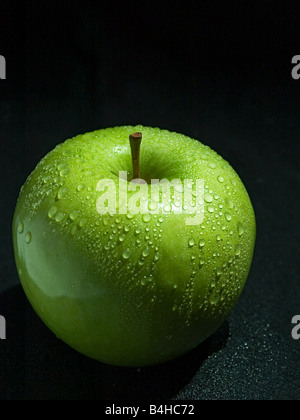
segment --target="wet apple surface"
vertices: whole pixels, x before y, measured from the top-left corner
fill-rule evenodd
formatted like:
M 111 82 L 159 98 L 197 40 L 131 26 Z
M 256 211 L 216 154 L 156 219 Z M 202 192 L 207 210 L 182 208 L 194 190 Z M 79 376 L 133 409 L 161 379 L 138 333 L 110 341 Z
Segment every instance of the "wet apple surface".
M 75 137 L 59 145 L 42 159 L 21 189 L 13 220 L 13 236 L 16 262 L 22 286 L 35 311 L 56 336 L 81 353 L 105 363 L 126 366 L 142 366 L 158 364 L 177 357 L 194 348 L 217 330 L 229 316 L 245 285 L 252 261 L 255 239 L 255 217 L 251 202 L 243 183 L 230 164 L 207 146 L 184 135 L 155 128 L 139 126 L 123 126 L 100 130 Z M 133 176 L 133 169 L 129 135 L 138 132 L 143 134 L 140 158 L 140 174 L 145 183 L 146 198 L 141 193 L 142 187 L 130 188 L 126 199 L 140 206 L 139 211 L 121 211 L 120 184 L 129 186 Z M 198 211 L 193 215 L 179 198 L 190 190 L 190 197 L 197 196 L 189 183 L 194 184 L 201 180 Z M 177 180 L 169 190 L 169 195 L 162 194 L 163 182 L 157 200 L 153 199 L 151 180 Z M 98 185 L 104 180 L 111 181 L 115 187 L 112 193 Z M 110 203 L 115 203 L 114 212 L 100 211 L 99 202 L 111 209 Z M 120 173 L 126 176 L 126 180 L 119 177 Z

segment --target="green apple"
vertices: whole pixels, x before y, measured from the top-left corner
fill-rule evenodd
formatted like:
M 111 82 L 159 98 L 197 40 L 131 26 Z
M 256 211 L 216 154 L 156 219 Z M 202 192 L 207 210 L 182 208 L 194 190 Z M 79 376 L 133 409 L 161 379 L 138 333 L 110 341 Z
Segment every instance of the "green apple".
M 222 157 L 205 145 L 184 135 L 155 128 L 139 126 L 123 126 L 104 129 L 72 138 L 59 145 L 42 159 L 21 189 L 13 219 L 13 239 L 16 263 L 22 286 L 35 311 L 56 336 L 81 353 L 105 363 L 124 366 L 142 366 L 158 364 L 177 357 L 194 348 L 216 331 L 229 316 L 245 285 L 252 261 L 256 231 L 254 211 L 245 187 L 236 172 Z M 128 187 L 127 201 L 136 204 L 136 212 L 121 204 L 121 185 Z M 181 181 L 183 186 L 172 184 L 169 197 L 160 180 Z M 142 133 L 143 137 L 140 150 L 129 139 L 141 140 L 134 133 Z M 195 198 L 199 201 L 187 205 L 185 198 L 180 202 L 180 195 Z M 133 172 L 147 182 L 146 186 L 136 181 L 132 182 Z M 154 200 L 151 188 L 157 183 L 159 193 Z M 116 188 L 103 187 L 102 180 L 110 181 Z M 195 190 L 196 180 L 199 188 Z

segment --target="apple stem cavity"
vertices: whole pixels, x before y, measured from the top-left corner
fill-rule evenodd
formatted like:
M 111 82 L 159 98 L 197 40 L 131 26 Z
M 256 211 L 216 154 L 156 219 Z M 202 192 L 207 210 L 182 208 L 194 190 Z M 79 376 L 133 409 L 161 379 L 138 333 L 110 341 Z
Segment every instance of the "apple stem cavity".
M 142 134 L 141 132 L 132 133 L 129 137 L 130 142 L 132 159 L 133 173 L 133 179 L 140 179 L 141 174 L 140 159 L 140 151 L 142 138 Z

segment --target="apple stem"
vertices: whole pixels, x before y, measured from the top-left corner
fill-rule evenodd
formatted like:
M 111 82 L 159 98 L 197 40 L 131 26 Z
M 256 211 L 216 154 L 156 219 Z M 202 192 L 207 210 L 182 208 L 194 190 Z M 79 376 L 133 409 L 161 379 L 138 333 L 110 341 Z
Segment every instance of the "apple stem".
M 142 133 L 138 132 L 131 134 L 129 137 L 130 142 L 132 159 L 133 173 L 133 179 L 140 179 L 141 174 L 140 161 L 140 150 L 142 138 Z

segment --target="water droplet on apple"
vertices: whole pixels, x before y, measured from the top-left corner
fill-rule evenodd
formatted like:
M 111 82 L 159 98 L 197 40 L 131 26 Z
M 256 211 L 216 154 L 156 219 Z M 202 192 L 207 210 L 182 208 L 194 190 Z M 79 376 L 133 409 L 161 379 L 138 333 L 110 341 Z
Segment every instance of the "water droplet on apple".
M 65 216 L 62 212 L 59 212 L 55 214 L 55 220 L 56 222 L 60 222 L 63 221 L 63 220 Z
M 205 263 L 205 259 L 204 258 L 200 258 L 199 263 L 199 267 L 202 268 Z
M 59 184 L 61 180 L 61 177 L 59 176 L 54 178 L 54 182 L 57 184 Z
M 47 176 L 44 178 L 43 179 L 44 184 L 47 184 L 51 179 L 51 177 L 49 176 Z
M 147 278 L 144 277 L 141 281 L 141 283 L 144 287 L 147 283 Z
M 238 256 L 236 257 L 240 256 L 241 252 L 241 245 L 237 244 L 236 246 L 235 244 L 235 251 L 234 249 L 235 256 Z
M 71 229 L 71 234 L 74 236 L 77 231 L 77 226 L 75 225 L 73 225 Z
M 217 235 L 216 238 L 217 241 L 221 241 L 221 239 L 222 239 L 220 235 Z
M 32 240 L 32 236 L 31 232 L 27 232 L 25 236 L 25 242 L 26 244 L 30 244 L 31 240 Z
M 194 239 L 190 239 L 188 243 L 188 245 L 190 248 L 194 246 L 195 242 Z
M 175 183 L 174 188 L 175 191 L 179 193 L 182 193 L 183 191 L 183 187 L 182 183 Z
M 220 267 L 218 268 L 217 269 L 217 276 L 220 277 L 223 273 L 223 269 Z
M 120 235 L 118 239 L 121 244 L 125 239 L 125 236 L 124 235 Z
M 203 239 L 202 238 L 199 242 L 199 247 L 202 248 L 205 246 L 205 240 Z
M 79 214 L 77 211 L 72 211 L 69 216 L 69 218 L 73 221 L 74 221 L 78 218 Z
M 205 152 L 201 157 L 202 160 L 208 160 L 209 157 Z
M 146 248 L 142 251 L 142 256 L 145 257 L 149 256 L 150 252 L 150 250 L 148 247 Z
M 213 213 L 214 211 L 214 207 L 212 206 L 208 206 L 207 209 L 209 213 Z
M 224 289 L 221 293 L 220 300 L 223 301 L 225 300 L 226 296 L 226 292 Z
M 163 223 L 164 220 L 163 217 L 161 217 L 158 219 L 160 223 Z
M 166 204 L 163 208 L 164 212 L 166 213 L 170 213 L 172 209 L 172 206 L 170 204 Z
M 70 171 L 70 169 L 66 168 L 64 170 L 63 168 L 60 172 L 60 176 L 63 177 L 67 176 Z
M 224 178 L 222 176 L 218 176 L 218 178 L 217 178 L 220 183 L 223 183 L 224 182 Z
M 244 233 L 244 229 L 243 225 L 239 222 L 237 226 L 238 231 L 238 235 L 241 237 Z
M 134 218 L 134 215 L 130 213 L 127 213 L 126 215 L 127 219 L 129 219 L 130 220 Z
M 57 199 L 59 200 L 63 198 L 67 193 L 68 192 L 68 188 L 67 187 L 63 187 L 59 189 L 57 195 Z
M 158 207 L 158 203 L 154 202 L 156 201 L 151 201 L 148 205 L 148 209 L 151 211 L 156 211 Z
M 51 219 L 54 217 L 57 212 L 57 210 L 58 210 L 56 206 L 52 206 L 48 212 L 48 217 Z
M 151 221 L 152 217 L 151 214 L 144 214 L 142 218 L 143 222 L 147 223 Z
M 230 213 L 226 212 L 228 213 L 225 213 L 225 217 L 228 222 L 231 221 L 232 217 Z
M 209 162 L 208 167 L 214 169 L 216 168 L 216 164 L 214 163 L 210 163 Z
M 191 190 L 192 188 L 193 190 L 193 183 L 191 182 L 186 182 L 185 185 L 186 188 Z
M 160 259 L 160 255 L 157 251 L 154 256 L 154 261 L 156 261 L 156 262 Z
M 131 255 L 131 253 L 129 249 L 128 249 L 124 251 L 122 255 L 123 258 L 125 259 L 129 259 Z
M 141 229 L 140 228 L 136 228 L 135 231 L 135 235 L 137 236 L 141 233 Z
M 175 201 L 174 205 L 176 205 L 174 206 L 178 208 L 181 207 L 181 202 L 179 201 Z
M 220 294 L 216 291 L 214 290 L 211 294 L 209 300 L 212 305 L 214 305 L 218 303 L 220 299 Z
M 227 197 L 225 200 L 226 205 L 229 209 L 233 209 L 234 207 L 234 205 L 231 199 Z
M 209 203 L 213 202 L 213 196 L 211 194 L 207 193 L 205 193 L 204 198 L 205 202 Z
M 21 234 L 24 232 L 24 224 L 23 222 L 19 222 L 17 229 L 18 233 Z
M 77 188 L 77 191 L 81 192 L 82 191 L 85 189 L 85 185 L 84 184 L 80 184 Z
M 86 218 L 82 218 L 79 222 L 79 227 L 81 227 L 81 228 L 85 226 L 87 224 L 88 220 Z

